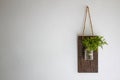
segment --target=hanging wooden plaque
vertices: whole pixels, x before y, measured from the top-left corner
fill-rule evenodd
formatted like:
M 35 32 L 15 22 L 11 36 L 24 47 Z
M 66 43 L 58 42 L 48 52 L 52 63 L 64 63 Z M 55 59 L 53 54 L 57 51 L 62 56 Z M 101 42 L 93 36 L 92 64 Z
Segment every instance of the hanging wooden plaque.
M 93 54 L 94 59 L 92 60 L 85 60 L 84 57 L 84 48 L 82 44 L 82 36 L 78 36 L 78 72 L 83 73 L 81 72 L 88 73 L 90 72 L 91 74 L 91 72 L 96 73 L 98 72 L 98 50 L 94 51 Z M 91 37 L 89 36 L 84 36 L 87 37 Z

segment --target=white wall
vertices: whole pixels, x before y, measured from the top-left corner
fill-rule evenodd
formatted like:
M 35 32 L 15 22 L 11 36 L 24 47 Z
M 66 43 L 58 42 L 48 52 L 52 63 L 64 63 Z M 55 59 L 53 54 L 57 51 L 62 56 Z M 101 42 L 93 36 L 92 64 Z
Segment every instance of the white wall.
M 120 45 L 120 35 L 119 37 L 120 31 L 120 0 L 0 0 L 0 80 L 120 80 L 120 60 L 119 56 L 120 50 L 119 51 Z M 83 27 L 83 21 L 85 9 L 86 4 L 90 6 L 92 19 L 93 21 L 93 25 L 95 33 L 99 35 L 103 35 L 106 39 L 109 45 L 104 47 L 104 49 L 99 49 L 99 73 L 78 73 L 77 70 L 77 36 L 81 34 Z

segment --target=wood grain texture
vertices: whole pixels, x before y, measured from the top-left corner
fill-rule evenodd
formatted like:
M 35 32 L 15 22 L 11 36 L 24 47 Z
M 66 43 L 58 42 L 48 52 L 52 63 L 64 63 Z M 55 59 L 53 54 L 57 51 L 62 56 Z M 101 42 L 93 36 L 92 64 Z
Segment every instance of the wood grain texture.
M 84 57 L 84 47 L 82 45 L 82 36 L 78 36 L 78 72 L 83 73 L 81 72 L 86 73 L 97 73 L 98 71 L 98 50 L 94 51 L 93 55 L 94 57 L 94 59 L 92 60 L 85 60 Z M 84 36 L 87 37 L 91 37 L 89 36 Z M 92 35 L 92 37 L 93 37 L 93 36 Z

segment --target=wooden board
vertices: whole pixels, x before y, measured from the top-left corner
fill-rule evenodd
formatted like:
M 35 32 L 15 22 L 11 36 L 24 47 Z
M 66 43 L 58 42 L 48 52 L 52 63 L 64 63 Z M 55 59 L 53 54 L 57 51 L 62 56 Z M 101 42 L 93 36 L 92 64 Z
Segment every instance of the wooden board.
M 82 45 L 82 36 L 78 36 L 78 72 L 83 73 L 81 72 L 86 73 L 97 73 L 98 71 L 98 50 L 94 51 L 93 55 L 94 57 L 94 59 L 92 60 L 85 60 L 84 57 L 84 47 Z M 87 37 L 91 37 L 89 36 L 84 36 Z

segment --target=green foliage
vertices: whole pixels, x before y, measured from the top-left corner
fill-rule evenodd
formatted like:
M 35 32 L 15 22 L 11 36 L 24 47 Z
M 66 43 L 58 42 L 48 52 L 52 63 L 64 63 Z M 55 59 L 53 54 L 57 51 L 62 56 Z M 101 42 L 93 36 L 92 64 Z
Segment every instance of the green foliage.
M 101 47 L 101 49 L 103 45 L 107 44 L 107 43 L 103 37 L 104 36 L 92 36 L 94 37 L 90 36 L 92 37 L 84 37 L 82 41 L 83 46 L 89 51 L 93 50 L 94 51 L 98 49 L 98 47 Z

